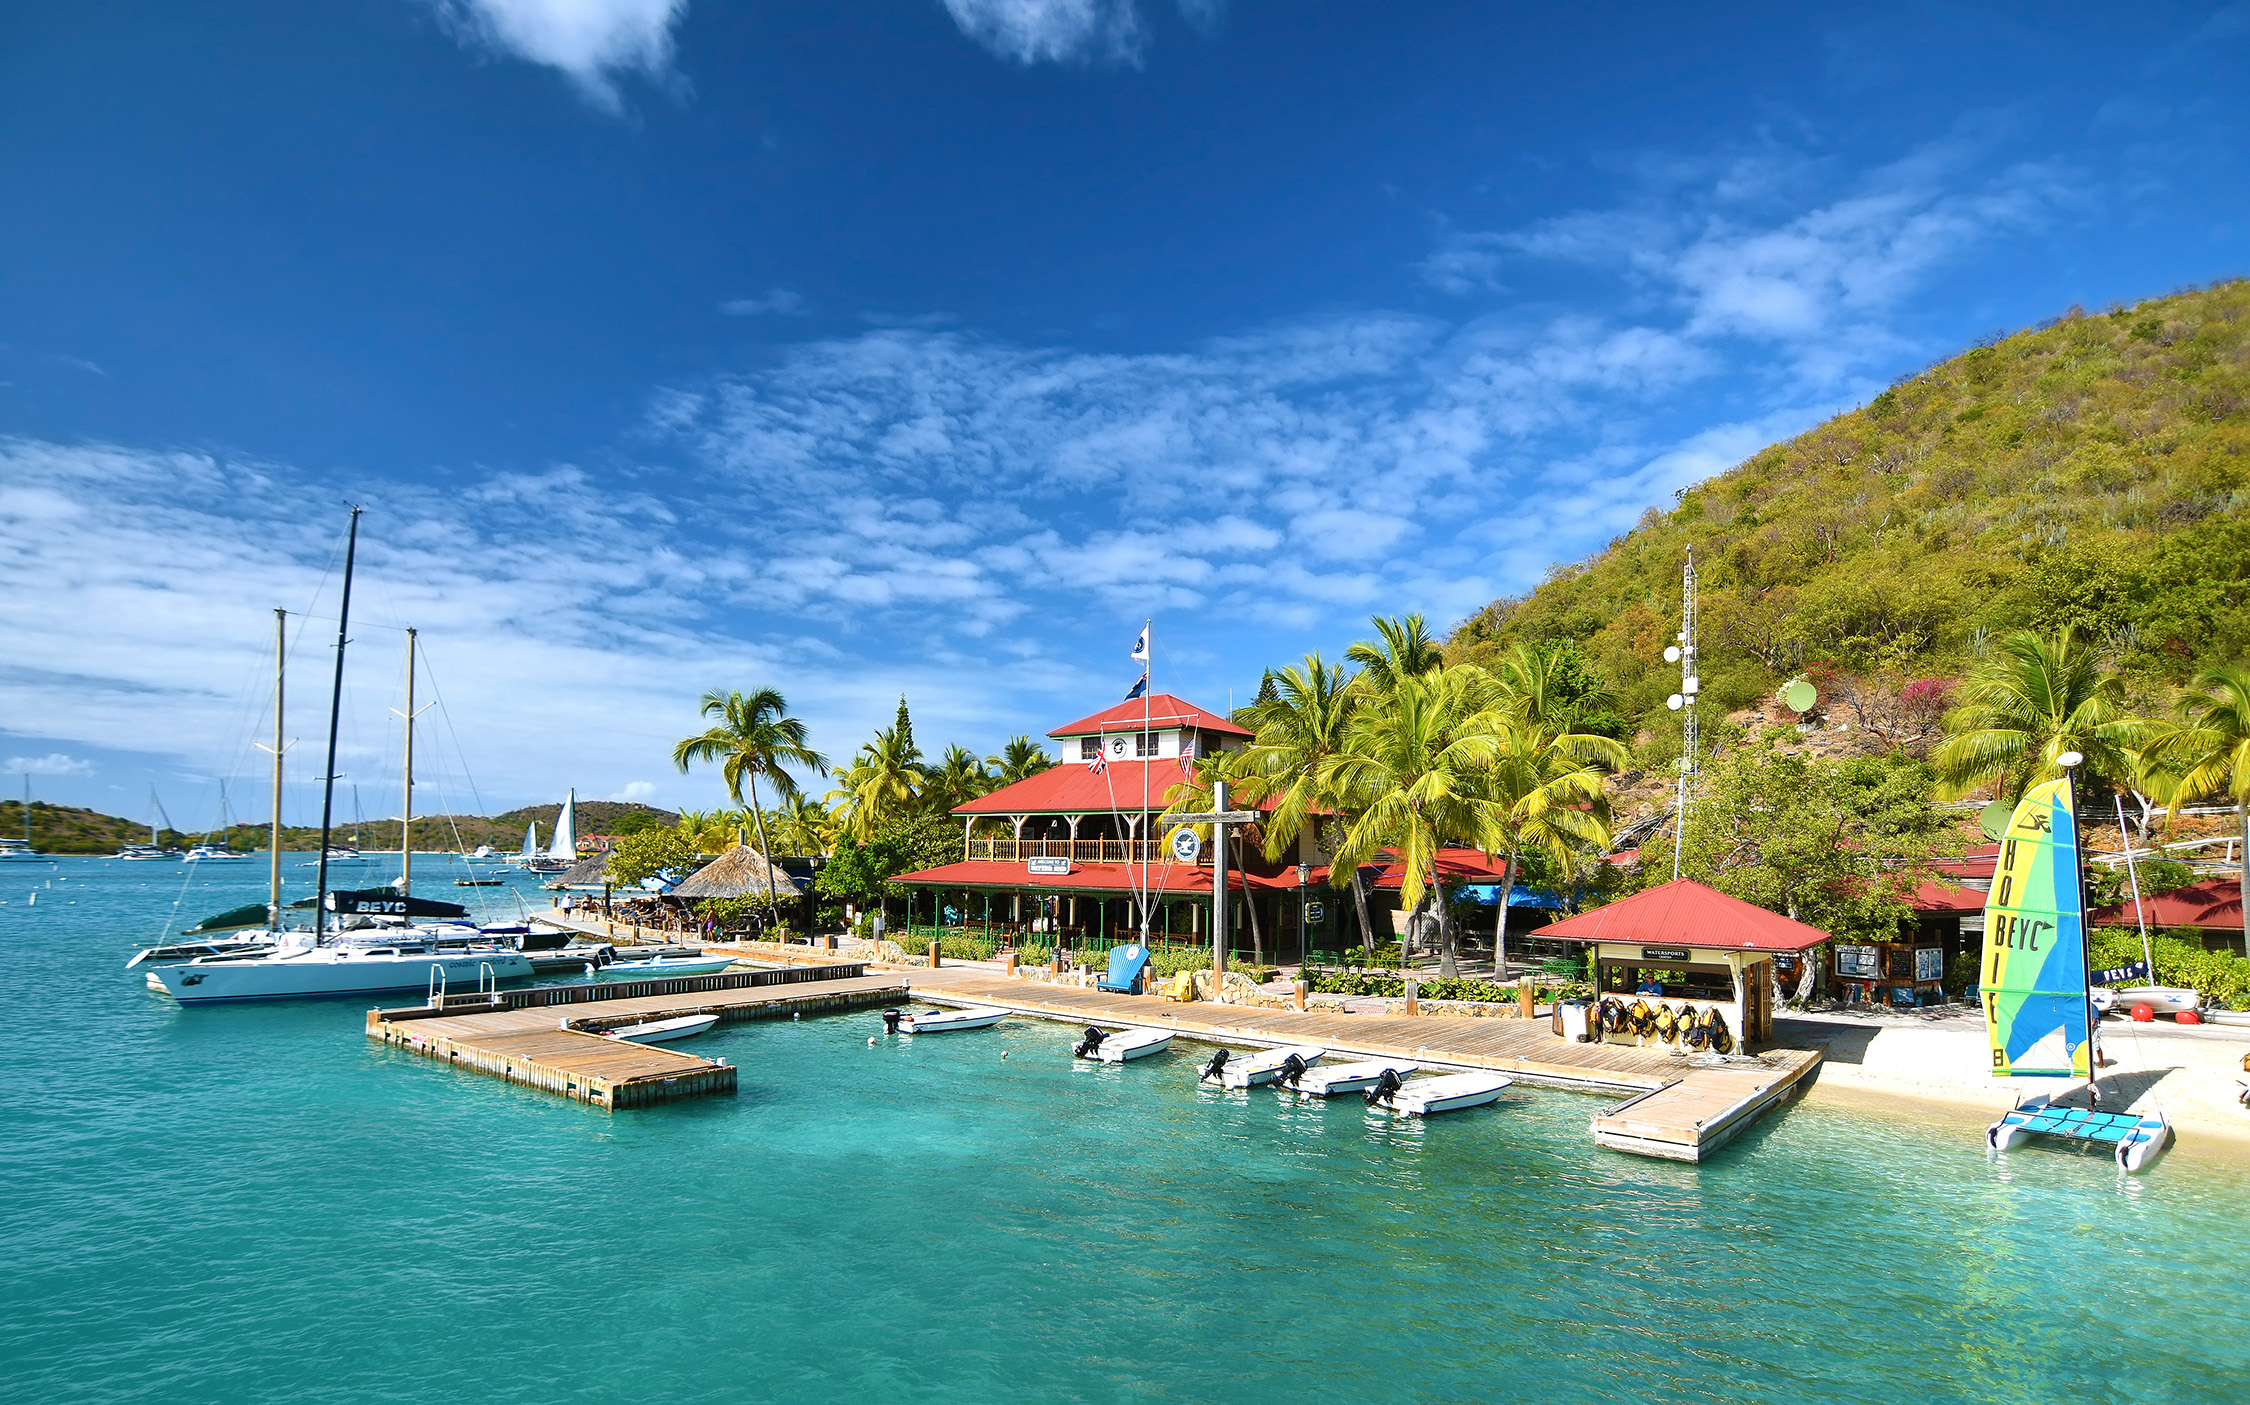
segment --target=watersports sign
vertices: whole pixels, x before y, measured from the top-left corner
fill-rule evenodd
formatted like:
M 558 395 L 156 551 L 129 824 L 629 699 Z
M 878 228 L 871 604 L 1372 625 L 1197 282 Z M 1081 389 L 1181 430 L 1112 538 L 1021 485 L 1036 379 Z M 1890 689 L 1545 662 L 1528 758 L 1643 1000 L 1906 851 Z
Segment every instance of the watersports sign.
M 1066 857 L 1032 857 L 1027 860 L 1028 873 L 1032 875 L 1059 876 L 1067 876 L 1071 870 L 1071 861 Z
M 2148 961 L 2133 962 L 2126 966 L 2093 972 L 2091 978 L 2094 983 L 2108 985 L 2134 980 L 2151 980 L 2151 971 Z
M 1690 950 L 1684 947 L 1658 947 L 1642 946 L 1641 951 L 1642 959 L 1686 961 L 1690 959 Z

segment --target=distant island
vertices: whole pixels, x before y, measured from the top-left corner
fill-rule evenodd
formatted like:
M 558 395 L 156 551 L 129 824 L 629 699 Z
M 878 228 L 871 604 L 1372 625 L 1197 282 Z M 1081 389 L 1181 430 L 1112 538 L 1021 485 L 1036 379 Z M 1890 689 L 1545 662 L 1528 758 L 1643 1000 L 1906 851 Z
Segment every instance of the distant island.
M 520 808 L 493 817 L 442 815 L 414 817 L 416 851 L 471 851 L 484 844 L 503 851 L 520 848 L 527 824 L 537 823 L 542 846 L 549 840 L 561 807 L 558 802 Z M 42 852 L 63 855 L 110 854 L 127 842 L 147 842 L 149 833 L 147 822 L 34 800 L 30 807 L 30 840 Z M 575 813 L 579 835 L 628 833 L 653 826 L 668 827 L 678 822 L 676 813 L 636 803 L 580 800 Z M 209 838 L 241 851 L 264 849 L 272 836 L 266 824 L 239 823 L 210 834 L 164 829 L 157 834 L 160 845 L 184 848 Z M 367 820 L 355 824 L 347 819 L 335 827 L 338 840 L 375 850 L 399 848 L 400 826 L 396 819 Z M 320 837 L 318 826 L 284 825 L 282 832 L 284 849 L 318 850 Z M 0 834 L 20 838 L 24 832 L 24 806 L 21 800 L 0 801 Z

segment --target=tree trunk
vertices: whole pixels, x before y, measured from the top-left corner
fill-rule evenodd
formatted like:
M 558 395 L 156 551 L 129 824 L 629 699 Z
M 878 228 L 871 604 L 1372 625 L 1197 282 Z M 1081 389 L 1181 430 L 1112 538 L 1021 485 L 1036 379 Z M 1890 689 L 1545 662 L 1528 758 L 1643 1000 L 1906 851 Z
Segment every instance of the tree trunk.
M 780 926 L 778 912 L 778 896 L 771 880 L 772 860 L 762 809 L 757 797 L 756 776 L 753 772 L 749 775 L 752 811 L 760 839 L 761 857 L 767 865 L 767 884 L 769 903 L 769 928 L 777 932 Z
M 2244 847 L 2242 855 L 2243 865 L 2239 888 L 2239 894 L 2243 912 L 2250 915 L 2250 802 L 2238 801 L 2238 815 L 2242 818 L 2243 841 Z M 2250 916 L 2246 916 L 2244 923 L 2245 956 L 2250 958 Z M 2152 968 L 2151 979 L 2153 984 L 2154 976 Z
M 1511 847 L 1500 893 L 1495 939 L 1494 980 L 1499 981 L 1505 979 L 1505 942 L 1510 912 L 1510 900 L 1516 879 L 1517 848 Z
M 1450 914 L 1450 905 L 1442 888 L 1433 883 L 1432 892 L 1436 914 L 1441 978 L 1456 979 L 1459 973 L 1455 943 L 1455 934 Z
M 1240 880 L 1253 936 L 1253 965 L 1262 969 L 1263 964 L 1262 931 L 1255 905 L 1255 895 L 1247 881 L 1247 873 L 1242 861 L 1246 848 L 1238 837 L 1230 836 L 1233 840 L 1236 861 L 1235 870 Z
M 1351 878 L 1351 887 L 1355 902 L 1359 925 L 1362 933 L 1363 946 L 1372 962 L 1375 944 L 1365 888 L 1358 867 L 1354 866 Z

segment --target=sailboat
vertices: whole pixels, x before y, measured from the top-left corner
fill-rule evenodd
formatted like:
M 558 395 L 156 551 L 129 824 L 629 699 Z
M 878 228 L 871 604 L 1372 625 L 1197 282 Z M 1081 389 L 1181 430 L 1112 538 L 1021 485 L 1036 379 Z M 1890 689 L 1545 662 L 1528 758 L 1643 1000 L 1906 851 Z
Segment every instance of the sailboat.
M 575 831 L 575 792 L 573 787 L 567 794 L 549 845 L 544 855 L 526 861 L 526 867 L 536 873 L 554 873 L 566 871 L 577 862 Z
M 28 770 L 24 775 L 24 794 L 22 812 L 24 833 L 22 839 L 0 838 L 0 862 L 51 862 L 50 857 L 33 847 L 30 836 L 31 794 Z
M 149 836 L 147 842 L 126 841 L 113 858 L 128 861 L 168 860 L 179 856 L 178 850 L 162 847 L 158 822 L 160 818 L 169 823 L 156 792 L 152 786 L 151 795 L 152 814 L 149 824 Z
M 227 836 L 232 827 L 225 784 L 222 780 L 220 784 L 221 827 L 217 844 L 212 842 L 210 834 L 206 833 L 201 841 L 186 852 L 182 857 L 183 862 L 197 863 L 206 862 L 246 861 L 251 855 L 232 850 Z
M 1994 1076 L 2084 1080 L 2085 1106 L 2067 1104 L 2076 1088 L 2021 1099 L 1986 1131 L 1988 1149 L 1998 1153 L 2042 1137 L 2112 1147 L 2119 1167 L 2137 1174 L 2161 1157 L 2175 1139 L 2164 1113 L 2113 1112 L 2102 1109 L 2093 1070 L 2097 1023 L 2089 976 L 2086 916 L 2073 773 L 2083 756 L 2070 751 L 2058 758 L 2065 775 L 2027 790 L 2008 822 L 1986 910 L 1986 939 L 1980 985 Z
M 541 856 L 541 849 L 538 840 L 536 820 L 528 823 L 521 848 L 516 852 L 502 856 L 502 861 L 513 866 L 527 866 L 537 861 Z
M 445 982 L 479 984 L 529 977 L 534 969 L 521 952 L 488 939 L 471 927 L 376 928 L 347 936 L 343 928 L 347 896 L 362 906 L 370 894 L 332 894 L 328 883 L 333 826 L 335 765 L 359 513 L 352 509 L 342 582 L 323 796 L 320 854 L 311 932 L 282 932 L 278 866 L 279 806 L 275 807 L 275 860 L 269 948 L 206 956 L 177 964 L 154 964 L 148 979 L 183 1004 L 194 1004 L 417 991 Z M 276 790 L 279 794 L 279 678 L 277 674 Z M 402 893 L 393 902 L 411 918 L 411 899 Z

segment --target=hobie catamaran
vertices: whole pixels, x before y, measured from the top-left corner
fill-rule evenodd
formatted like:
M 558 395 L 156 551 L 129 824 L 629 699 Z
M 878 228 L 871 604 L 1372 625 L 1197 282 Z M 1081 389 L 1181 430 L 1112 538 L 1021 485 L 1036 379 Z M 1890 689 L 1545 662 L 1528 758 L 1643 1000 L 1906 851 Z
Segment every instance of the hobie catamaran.
M 472 927 L 408 927 L 344 933 L 341 901 L 333 903 L 328 881 L 333 823 L 335 760 L 359 509 L 352 510 L 342 581 L 321 827 L 321 849 L 311 931 L 281 931 L 280 824 L 283 676 L 277 657 L 274 803 L 268 929 L 261 949 L 202 956 L 177 964 L 152 964 L 150 979 L 184 1004 L 372 994 L 441 988 L 446 984 L 479 985 L 532 976 L 531 962 L 519 951 L 484 938 Z M 396 898 L 377 896 L 378 905 L 395 901 L 402 916 L 413 916 L 410 894 L 412 737 L 411 682 L 406 733 L 408 804 L 402 825 L 402 847 L 406 856 Z M 414 639 L 409 631 L 409 676 Z
M 1986 909 L 1986 940 L 1980 985 L 1995 1077 L 2036 1077 L 2084 1080 L 2085 1105 L 2065 1105 L 2076 1088 L 2025 1098 L 1987 1129 L 1987 1147 L 1997 1153 L 2039 1137 L 2113 1147 L 2117 1164 L 2130 1173 L 2147 1169 L 2172 1145 L 2174 1132 L 2161 1111 L 2143 1114 L 2102 1109 L 2094 1074 L 2094 1037 L 2097 1021 L 2090 989 L 2084 895 L 2072 771 L 2084 758 L 2070 751 L 2056 758 L 2066 774 L 2028 790 L 2009 819 Z

